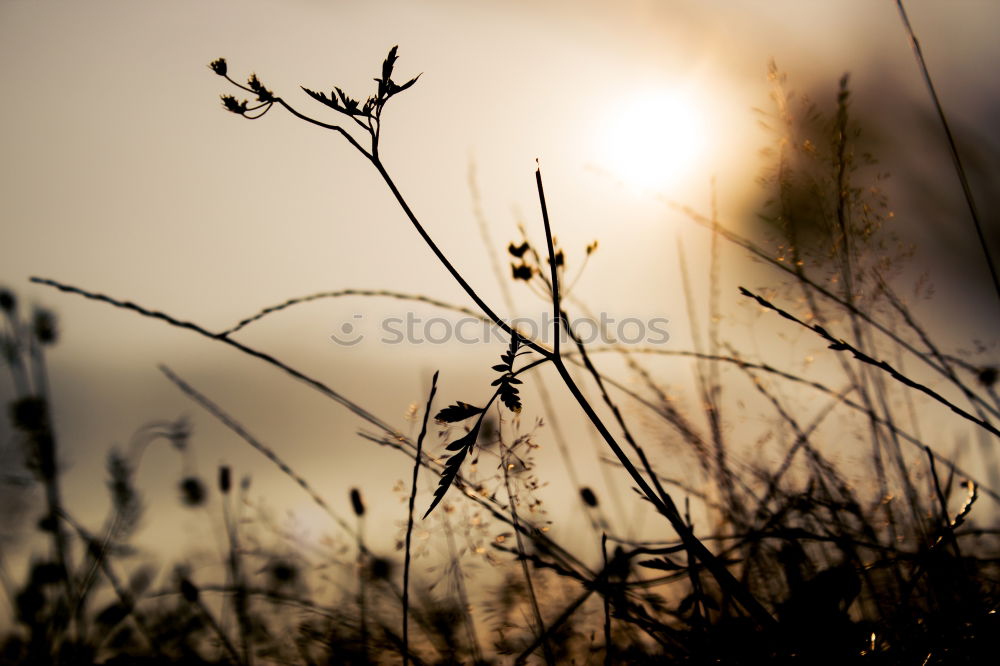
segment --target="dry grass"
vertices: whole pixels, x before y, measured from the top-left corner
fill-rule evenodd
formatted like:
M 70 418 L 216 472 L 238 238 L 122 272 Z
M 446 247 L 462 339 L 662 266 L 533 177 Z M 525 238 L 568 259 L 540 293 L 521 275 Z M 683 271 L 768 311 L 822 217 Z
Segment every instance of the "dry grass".
M 539 170 L 536 174 L 545 246 L 510 243 L 512 273 L 549 304 L 557 329 L 552 348 L 511 330 L 439 250 L 377 157 L 383 106 L 416 81 L 394 83 L 395 48 L 384 63 L 376 94 L 362 103 L 336 88 L 328 95 L 306 91 L 342 119 L 346 127 L 307 117 L 252 76 L 245 86 L 230 78 L 225 60 L 213 62 L 212 70 L 257 99 L 256 106 L 226 96 L 226 109 L 256 119 L 273 107 L 344 137 L 380 174 L 414 228 L 484 316 L 510 336 L 499 364 L 484 370 L 482 394 L 439 410 L 428 424 L 439 378 L 435 375 L 416 440 L 328 385 L 233 337 L 262 317 L 319 297 L 390 296 L 471 312 L 422 295 L 344 290 L 289 300 L 217 333 L 152 309 L 47 279 L 34 281 L 183 328 L 269 364 L 348 409 L 375 430 L 361 436 L 413 460 L 401 573 L 366 546 L 362 489 L 349 493 L 355 522 L 340 516 L 309 480 L 222 408 L 164 366 L 167 379 L 296 483 L 354 541 L 353 558 L 339 560 L 321 547 L 264 547 L 258 534 L 270 526 L 240 519 L 245 483 L 235 486 L 229 466 L 220 469 L 215 492 L 193 475 L 179 482 L 184 503 L 203 506 L 209 493 L 218 492 L 228 545 L 221 580 L 209 579 L 181 566 L 155 590 L 148 572 L 120 573 L 142 505 L 133 481 L 146 444 L 165 438 L 184 456 L 188 433 L 186 423 L 154 424 L 138 433 L 128 454 L 112 450 L 108 464 L 113 510 L 100 529 L 90 530 L 60 502 L 57 443 L 51 424 L 43 348 L 56 342 L 54 318 L 44 310 L 23 318 L 12 292 L 0 292 L 5 319 L 4 352 L 18 394 L 10 409 L 31 481 L 44 489 L 39 555 L 22 581 L 3 580 L 17 620 L 0 652 L 3 663 L 524 663 L 531 660 L 553 663 L 979 663 L 998 648 L 998 532 L 992 527 L 998 495 L 919 435 L 924 419 L 951 419 L 954 432 L 974 426 L 994 445 L 1000 416 L 995 367 L 977 358 L 959 358 L 936 345 L 891 285 L 904 255 L 895 252 L 881 199 L 864 160 L 855 155 L 847 77 L 840 82 L 831 114 L 812 107 L 799 114 L 776 66 L 769 71 L 776 103 L 773 169 L 765 176 L 771 237 L 743 237 L 711 214 L 682 210 L 712 237 L 707 264 L 708 298 L 699 303 L 688 268 L 682 265 L 694 350 L 588 348 L 571 327 L 563 291 L 571 252 L 555 244 Z M 564 438 L 554 427 L 530 428 L 520 422 L 542 366 L 552 366 L 574 404 L 546 420 L 587 418 L 604 447 L 600 463 L 656 512 L 661 540 L 638 542 L 592 488 L 580 484 L 563 442 L 560 448 L 575 495 L 565 498 L 588 515 L 598 561 L 556 541 L 536 497 L 544 478 L 564 471 L 535 468 L 532 457 L 540 441 Z M 720 277 L 719 264 L 730 249 L 775 268 L 769 291 L 740 289 L 781 325 L 805 327 L 823 347 L 830 370 L 822 379 L 754 356 L 722 322 L 737 319 L 738 311 L 723 312 L 724 294 L 737 292 Z M 694 372 L 693 407 L 667 394 L 649 361 L 654 355 L 690 359 Z M 410 579 L 417 523 L 443 551 L 439 581 Z M 627 384 L 598 368 L 597 353 L 619 355 L 634 382 Z M 664 453 L 694 462 L 688 478 L 667 477 L 656 463 Z M 863 442 L 866 464 L 836 454 L 849 437 Z M 420 466 L 437 476 L 433 497 L 422 497 L 417 483 Z M 484 560 L 495 568 L 496 588 L 469 571 Z M 653 434 L 635 427 L 633 407 L 653 416 Z M 471 468 L 481 455 L 498 465 L 494 475 Z M 796 397 L 797 390 L 824 397 L 825 404 Z M 933 379 L 912 379 L 907 367 L 918 367 Z M 321 594 L 312 586 L 319 579 L 335 582 Z M 545 389 L 539 413 L 554 409 Z M 414 509 L 423 500 L 428 507 L 420 524 Z

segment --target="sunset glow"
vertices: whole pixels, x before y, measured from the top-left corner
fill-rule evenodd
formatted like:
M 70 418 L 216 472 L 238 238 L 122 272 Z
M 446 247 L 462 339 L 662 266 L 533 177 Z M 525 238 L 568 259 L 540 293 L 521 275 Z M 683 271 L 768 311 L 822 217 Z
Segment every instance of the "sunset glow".
M 643 190 L 668 188 L 681 176 L 692 169 L 705 150 L 705 134 L 702 115 L 690 99 L 679 93 L 662 92 L 640 96 L 630 101 L 611 119 L 605 139 L 606 167 L 629 186 Z

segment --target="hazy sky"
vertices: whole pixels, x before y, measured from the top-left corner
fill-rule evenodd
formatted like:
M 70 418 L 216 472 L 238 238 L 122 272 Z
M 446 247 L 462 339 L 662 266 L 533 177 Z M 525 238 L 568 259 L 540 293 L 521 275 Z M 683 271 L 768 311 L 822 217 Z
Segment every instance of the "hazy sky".
M 688 325 L 674 261 L 679 234 L 699 267 L 706 238 L 616 170 L 609 144 L 654 142 L 658 128 L 627 132 L 647 122 L 642 101 L 668 96 L 684 107 L 673 142 L 690 141 L 677 168 L 652 187 L 665 196 L 707 211 L 710 178 L 716 176 L 723 221 L 740 229 L 752 222 L 760 148 L 770 141 L 751 109 L 768 107 L 767 61 L 774 58 L 793 86 L 826 105 L 835 98 L 837 79 L 849 70 L 857 111 L 873 120 L 872 134 L 901 193 L 919 183 L 926 200 L 893 202 L 904 226 L 924 241 L 919 266 L 934 273 L 941 316 L 990 344 L 996 335 L 981 308 L 995 307 L 947 159 L 934 128 L 914 134 L 931 110 L 894 4 L 889 0 L 750 0 L 394 2 L 275 1 L 135 3 L 0 0 L 0 80 L 4 94 L 0 129 L 0 282 L 61 315 L 62 340 L 51 356 L 55 405 L 66 461 L 67 495 L 82 509 L 103 500 L 103 452 L 148 420 L 191 415 L 198 468 L 208 477 L 222 460 L 254 475 L 254 488 L 280 510 L 303 500 L 296 487 L 182 396 L 155 368 L 165 362 L 243 421 L 345 508 L 348 488 L 363 483 L 374 497 L 389 497 L 384 520 L 401 517 L 391 485 L 408 474 L 407 460 L 357 439 L 358 419 L 271 369 L 214 343 L 119 310 L 27 284 L 37 274 L 130 300 L 218 330 L 285 298 L 334 289 L 393 289 L 470 305 L 406 222 L 373 169 L 336 136 L 294 120 L 278 109 L 252 124 L 223 111 L 218 95 L 235 92 L 206 66 L 223 55 L 237 79 L 255 72 L 271 90 L 319 117 L 328 117 L 297 86 L 329 91 L 336 84 L 364 98 L 389 47 L 399 44 L 398 79 L 423 73 L 417 85 L 391 102 L 385 115 L 382 157 L 419 216 L 455 263 L 493 303 L 501 298 L 475 220 L 467 174 L 474 163 L 485 217 L 497 249 L 518 238 L 518 221 L 541 239 L 533 172 L 537 157 L 543 166 L 553 223 L 574 267 L 591 239 L 601 242 L 576 290 L 594 308 L 626 316 L 667 316 L 678 349 L 686 343 Z M 486 369 L 501 347 L 333 345 L 328 336 L 359 313 L 365 326 L 409 309 L 398 303 L 357 298 L 311 304 L 259 323 L 240 338 L 314 374 L 404 429 L 407 406 L 422 402 L 432 371 L 443 368 L 442 401 L 471 398 L 485 390 Z M 983 174 L 996 174 L 1000 3 L 909 1 L 907 7 L 952 120 Z M 176 515 L 173 487 L 182 473 L 180 460 L 164 448 L 151 453 L 139 481 L 154 498 L 149 524 L 194 525 L 204 516 Z M 523 314 L 539 313 L 545 306 L 522 287 L 513 288 Z M 982 191 L 989 232 L 996 246 L 996 197 Z M 733 294 L 738 280 L 731 274 L 723 286 Z M 905 213 L 931 210 L 922 220 Z

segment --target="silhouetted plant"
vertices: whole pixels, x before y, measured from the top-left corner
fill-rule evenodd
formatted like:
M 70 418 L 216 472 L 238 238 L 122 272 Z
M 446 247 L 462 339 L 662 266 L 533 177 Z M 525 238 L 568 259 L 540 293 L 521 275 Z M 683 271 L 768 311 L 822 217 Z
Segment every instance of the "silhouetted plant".
M 836 89 L 834 114 L 807 113 L 802 127 L 793 122 L 780 73 L 770 67 L 782 139 L 767 181 L 777 192 L 767 211 L 781 236 L 776 250 L 730 230 L 717 217 L 679 208 L 711 232 L 707 336 L 695 327 L 695 300 L 681 255 L 695 350 L 587 349 L 569 323 L 567 257 L 552 233 L 539 169 L 535 174 L 545 240 L 542 251 L 523 238 L 506 246 L 511 272 L 502 278 L 523 283 L 552 307 L 555 332 L 551 348 L 513 329 L 491 309 L 437 246 L 408 205 L 378 156 L 383 109 L 390 99 L 417 83 L 392 80 L 398 49 L 390 49 L 372 95 L 361 101 L 335 85 L 329 94 L 302 88 L 308 96 L 347 120 L 346 128 L 303 115 L 253 74 L 241 85 L 221 58 L 209 66 L 255 100 L 223 96 L 223 108 L 246 118 L 257 119 L 277 105 L 303 121 L 339 133 L 375 167 L 412 225 L 483 315 L 510 337 L 485 403 L 456 402 L 436 412 L 446 457 L 437 460 L 424 452 L 438 376 L 434 378 L 416 441 L 311 376 L 231 337 L 262 317 L 310 300 L 358 295 L 409 299 L 466 313 L 470 310 L 419 295 L 349 289 L 296 298 L 265 309 L 218 333 L 126 301 L 47 280 L 35 281 L 165 321 L 264 361 L 345 406 L 377 430 L 360 435 L 413 457 L 401 590 L 392 561 L 369 552 L 364 537 L 365 506 L 359 487 L 348 494 L 356 521 L 344 520 L 301 475 L 233 418 L 166 368 L 161 369 L 174 384 L 295 482 L 356 541 L 357 559 L 335 562 L 345 576 L 353 569 L 358 582 L 323 606 L 308 595 L 309 559 L 243 548 L 242 522 L 229 512 L 234 493 L 229 466 L 220 467 L 217 482 L 229 544 L 225 582 L 219 585 L 180 567 L 155 606 L 143 585 L 122 585 L 111 566 L 142 511 L 135 483 L 138 457 L 112 451 L 108 462 L 115 526 L 93 536 L 51 498 L 42 524 L 59 552 L 59 526 L 68 524 L 89 556 L 85 577 L 58 557 L 39 558 L 16 597 L 19 621 L 28 631 L 5 644 L 18 658 L 91 658 L 104 646 L 129 654 L 248 663 L 259 661 L 469 663 L 507 656 L 522 664 L 538 653 L 549 663 L 596 661 L 607 663 L 971 663 L 997 646 L 996 532 L 969 525 L 979 493 L 997 499 L 997 491 L 970 479 L 962 505 L 954 505 L 955 476 L 968 476 L 903 423 L 890 400 L 893 388 L 921 393 L 993 437 L 1000 436 L 995 363 L 957 359 L 938 348 L 892 289 L 880 233 L 887 216 L 880 193 L 852 184 L 859 162 L 846 75 Z M 530 461 L 534 433 L 520 431 L 522 374 L 549 363 L 612 453 L 602 464 L 622 468 L 639 496 L 668 521 L 678 538 L 653 542 L 630 540 L 625 527 L 604 517 L 606 496 L 574 480 L 579 503 L 588 513 L 602 557 L 595 566 L 560 545 L 534 515 L 537 482 Z M 781 272 L 779 285 L 798 290 L 802 301 L 787 307 L 768 292 L 740 288 L 755 304 L 811 331 L 828 348 L 847 381 L 844 389 L 746 357 L 720 336 L 719 242 L 727 241 Z M 42 386 L 40 349 L 58 339 L 51 314 L 19 320 L 14 294 L 0 289 L 0 306 L 10 323 L 2 348 L 18 388 Z M 417 474 L 421 464 L 439 474 L 423 525 L 444 535 L 448 553 L 436 584 L 447 580 L 454 593 L 436 597 L 410 580 Z M 657 471 L 611 393 L 621 389 L 692 453 L 706 480 L 666 477 Z M 24 390 L 12 405 L 11 420 L 30 444 L 32 469 L 41 483 L 56 488 L 57 466 L 49 403 L 40 393 Z M 859 470 L 836 464 L 818 441 L 823 422 L 835 408 L 858 417 L 871 443 L 874 483 L 858 485 Z M 779 445 L 778 456 L 739 455 L 754 435 L 725 416 L 723 366 L 746 384 L 740 395 L 770 421 L 758 443 Z M 698 408 L 687 411 L 636 358 L 652 352 L 688 357 L 695 365 Z M 482 603 L 495 638 L 488 655 L 473 615 L 462 558 L 473 551 L 497 566 L 504 583 Z M 629 387 L 599 371 L 591 356 L 598 351 L 619 353 L 637 381 Z M 573 363 L 584 370 L 622 435 L 615 437 L 569 369 Z M 85 593 L 99 573 L 112 584 L 115 598 L 87 618 Z M 458 507 L 475 506 L 475 521 L 502 526 L 487 547 L 474 539 Z M 830 405 L 808 416 L 781 392 L 783 386 L 821 396 Z M 190 506 L 208 502 L 207 486 L 187 468 L 179 489 Z M 902 369 L 903 355 L 928 368 L 958 399 Z M 180 422 L 157 432 L 183 450 L 189 431 Z M 696 536 L 689 498 L 700 500 L 709 517 Z M 114 641 L 94 643 L 83 630 L 91 626 L 116 630 Z M 497 457 L 499 471 L 483 479 L 476 463 L 480 455 Z M 276 611 L 288 605 L 301 614 L 293 622 Z M 683 515 L 672 496 L 679 491 L 685 498 Z M 277 637 L 279 626 L 290 629 L 287 641 Z

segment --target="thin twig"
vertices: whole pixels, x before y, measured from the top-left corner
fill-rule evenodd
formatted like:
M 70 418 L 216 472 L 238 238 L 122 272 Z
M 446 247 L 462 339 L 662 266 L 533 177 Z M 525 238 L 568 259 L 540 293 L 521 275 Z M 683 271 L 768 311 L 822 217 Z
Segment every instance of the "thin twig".
M 359 405 L 323 383 L 297 370 L 266 353 L 257 350 L 219 333 L 214 333 L 194 323 L 177 319 L 163 312 L 151 310 L 129 301 L 124 301 L 45 278 L 33 277 L 29 281 L 53 287 L 63 292 L 76 294 L 92 300 L 103 302 L 119 308 L 130 310 L 144 316 L 161 320 L 173 326 L 193 331 L 207 338 L 215 340 L 232 347 L 248 355 L 264 361 L 280 369 L 296 379 L 305 383 L 343 406 L 389 435 L 396 437 L 403 437 L 398 431 Z
M 320 292 L 300 297 L 289 299 L 279 304 L 266 307 L 255 314 L 242 320 L 237 324 L 217 335 L 228 336 L 239 331 L 245 327 L 271 314 L 276 313 L 293 306 L 327 298 L 336 298 L 348 296 L 375 297 L 385 297 L 408 301 L 420 302 L 461 313 L 481 320 L 488 321 L 486 317 L 468 308 L 459 306 L 418 294 L 409 294 L 387 290 L 353 289 L 344 289 L 340 290 Z
M 946 137 L 951 158 L 961 185 L 966 203 L 975 228 L 979 243 L 987 263 L 997 297 L 1000 299 L 1000 279 L 986 241 L 973 195 L 956 143 L 928 69 L 920 46 L 901 0 L 896 1 L 897 6 L 923 78 L 925 82 Z
M 603 607 L 604 621 L 603 625 L 605 644 L 605 655 L 604 660 L 605 666 L 610 666 L 613 662 L 613 647 L 611 629 L 610 602 L 610 595 L 606 592 L 603 596 Z M 605 572 L 608 571 L 609 566 L 607 552 L 607 535 L 602 533 L 602 539 L 601 543 L 603 560 Z
M 711 220 L 700 214 L 689 206 L 665 199 L 660 199 L 668 206 L 682 213 L 698 225 L 712 229 L 730 242 L 746 250 L 759 259 L 773 267 L 791 275 L 802 285 L 804 293 L 808 295 L 814 312 L 818 311 L 812 298 L 813 293 L 820 295 L 843 308 L 849 313 L 868 323 L 894 343 L 907 351 L 920 361 L 944 376 L 948 376 L 947 370 L 927 354 L 919 350 L 889 327 L 839 296 L 808 276 L 798 266 L 790 266 L 788 262 L 779 261 L 748 239 L 728 229 L 720 224 L 713 225 Z M 971 399 L 986 404 L 980 397 L 974 395 Z
M 516 507 L 517 499 L 512 490 L 509 471 L 513 465 L 509 463 L 510 450 L 501 442 L 502 451 L 501 462 L 504 482 L 508 500 L 510 514 L 515 528 L 515 538 L 520 562 L 536 625 L 537 635 L 540 641 L 547 666 L 553 666 L 555 662 L 550 643 L 547 638 L 547 631 L 541 613 L 527 561 Z
M 475 164 L 470 160 L 468 177 L 470 193 L 473 201 L 473 214 L 477 221 L 485 252 L 489 258 L 500 291 L 503 304 L 511 317 L 516 315 L 516 308 L 507 277 L 501 267 L 489 229 L 489 225 L 481 204 L 482 200 L 476 176 Z M 564 466 L 574 489 L 578 490 L 583 487 L 573 462 L 558 412 L 554 406 L 543 375 L 538 373 L 533 379 L 532 385 L 537 389 L 546 422 L 550 427 Z M 482 314 L 476 316 L 488 321 Z M 587 507 L 583 504 L 585 512 Z
M 573 379 L 560 355 L 552 353 L 551 358 L 564 383 L 591 422 L 622 464 L 641 492 L 669 522 L 688 547 L 694 551 L 694 555 L 707 567 L 723 589 L 733 597 L 761 626 L 772 627 L 777 623 L 771 615 L 749 591 L 739 582 L 707 547 L 690 532 L 671 497 L 660 487 L 658 479 L 638 445 L 630 437 L 630 442 L 637 451 L 653 484 L 658 487 L 655 492 L 607 428 Z M 536 171 L 536 180 L 543 216 L 548 217 L 540 171 Z M 620 426 L 624 423 L 615 405 L 603 390 L 606 400 L 618 419 Z M 585 364 L 589 364 L 589 360 L 579 339 L 575 338 Z M 547 223 L 545 227 L 547 237 L 552 235 Z M 600 375 L 592 368 L 591 373 L 599 380 Z M 552 248 L 551 238 L 547 238 L 547 247 Z M 553 289 L 554 298 L 558 293 L 558 289 Z
M 356 536 L 354 528 L 342 517 L 334 511 L 331 507 L 305 479 L 298 474 L 269 447 L 257 439 L 220 407 L 175 374 L 171 369 L 164 365 L 159 365 L 161 372 L 184 393 L 201 406 L 220 422 L 231 430 L 248 444 L 262 454 L 288 476 L 308 494 L 315 504 L 321 508 L 342 528 L 352 536 Z
M 739 291 L 744 295 L 754 299 L 763 307 L 774 311 L 783 317 L 792 321 L 816 333 L 829 342 L 829 348 L 835 351 L 848 351 L 858 360 L 882 370 L 901 383 L 924 393 L 940 403 L 948 407 L 951 411 L 976 424 L 1000 438 L 1000 431 L 990 423 L 971 414 L 959 407 L 928 387 L 913 380 L 901 374 L 885 361 L 878 361 L 855 347 L 851 343 L 835 338 L 820 325 L 809 325 L 791 314 L 741 286 Z
M 711 355 L 703 355 L 687 350 L 668 350 L 653 348 L 641 348 L 630 351 L 637 353 L 684 357 L 703 358 L 717 362 L 732 364 L 744 369 L 763 371 L 789 381 L 804 385 L 831 396 L 847 407 L 865 414 L 875 423 L 898 435 L 905 442 L 924 450 L 925 442 L 901 429 L 893 423 L 887 421 L 863 405 L 848 398 L 843 391 L 838 392 L 820 383 L 791 374 L 764 363 L 753 363 L 735 356 Z M 973 475 L 959 467 L 945 455 L 931 451 L 937 461 L 946 466 L 953 472 L 975 482 L 980 489 L 996 501 L 1000 503 L 1000 493 L 983 484 Z M 666 418 L 661 408 L 622 384 L 605 376 L 604 381 L 652 411 Z M 590 349 L 590 353 L 619 351 L 612 347 Z
M 433 376 L 431 389 L 426 406 L 421 429 L 416 444 L 415 460 L 412 477 L 411 492 L 409 497 L 407 527 L 405 539 L 405 549 L 402 599 L 403 613 L 402 623 L 403 661 L 404 666 L 409 666 L 409 630 L 408 626 L 409 606 L 409 584 L 411 557 L 411 541 L 414 522 L 414 511 L 418 476 L 424 439 L 426 435 L 429 417 L 436 392 L 439 373 L 436 371 Z

